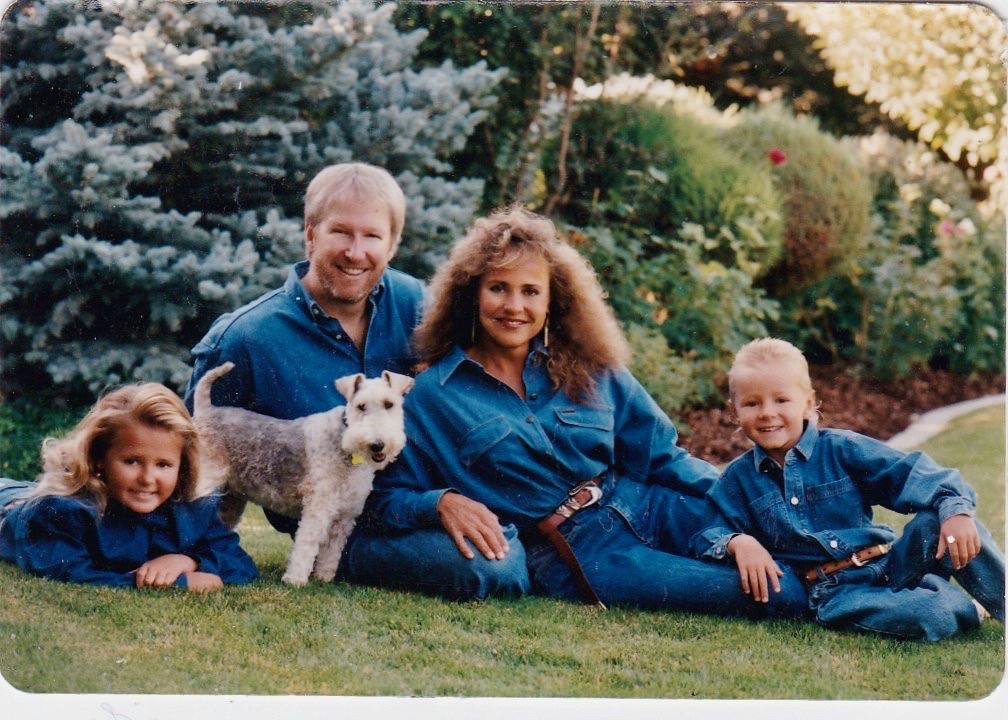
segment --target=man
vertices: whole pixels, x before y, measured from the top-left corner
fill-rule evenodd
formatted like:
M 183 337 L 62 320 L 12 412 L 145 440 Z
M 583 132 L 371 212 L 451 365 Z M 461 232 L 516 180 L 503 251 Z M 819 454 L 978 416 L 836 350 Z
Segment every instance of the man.
M 194 368 L 185 399 L 191 409 L 193 388 L 206 371 L 228 360 L 236 367 L 213 386 L 213 404 L 236 406 L 282 419 L 291 419 L 328 410 L 346 402 L 334 387 L 335 378 L 360 372 L 371 378 L 386 370 L 410 374 L 415 359 L 408 340 L 420 317 L 424 298 L 423 283 L 388 266 L 400 242 L 405 216 L 405 195 L 386 170 L 360 162 L 327 166 L 310 182 L 305 195 L 305 247 L 307 259 L 293 266 L 283 286 L 218 319 L 193 350 Z M 340 577 L 352 581 L 430 591 L 461 598 L 526 592 L 529 583 L 521 544 L 504 559 L 491 561 L 481 556 L 452 565 L 438 563 L 435 570 L 427 565 L 430 558 L 458 550 L 441 527 L 392 536 L 368 529 L 364 517 L 350 539 L 341 565 Z M 275 528 L 294 534 L 298 520 L 266 512 Z

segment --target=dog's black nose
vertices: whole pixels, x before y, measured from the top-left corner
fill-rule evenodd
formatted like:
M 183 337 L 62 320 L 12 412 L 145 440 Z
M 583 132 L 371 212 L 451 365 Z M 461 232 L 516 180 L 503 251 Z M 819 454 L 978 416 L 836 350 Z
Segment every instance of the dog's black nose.
M 377 453 L 383 451 L 385 447 L 385 443 L 383 441 L 379 441 L 371 444 L 369 447 L 372 452 Z

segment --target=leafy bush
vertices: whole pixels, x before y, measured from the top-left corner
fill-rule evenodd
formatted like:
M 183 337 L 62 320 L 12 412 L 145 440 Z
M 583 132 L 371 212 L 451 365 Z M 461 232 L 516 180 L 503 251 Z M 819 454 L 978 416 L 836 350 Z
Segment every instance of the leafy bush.
M 661 241 L 648 242 L 648 236 L 696 242 L 695 233 L 681 234 L 685 226 L 698 226 L 703 232 L 702 257 L 759 277 L 778 260 L 782 247 L 782 199 L 774 187 L 768 167 L 757 166 L 724 149 L 715 124 L 723 122 L 721 113 L 699 101 L 697 91 L 683 89 L 668 102 L 658 104 L 633 85 L 625 92 L 629 99 L 600 99 L 580 102 L 571 132 L 572 148 L 567 161 L 570 177 L 556 211 L 575 225 L 601 225 L 641 236 L 643 256 L 655 256 L 668 250 Z M 556 167 L 556 146 L 544 152 L 543 169 Z M 546 173 L 547 192 L 555 191 L 556 178 Z M 629 78 L 616 78 L 613 82 L 629 83 Z M 660 82 L 659 89 L 673 85 Z
M 795 296 L 785 319 L 802 337 L 807 347 L 831 359 L 855 360 L 866 373 L 884 378 L 907 374 L 925 363 L 962 372 L 1005 369 L 1005 264 L 1003 224 L 988 222 L 978 213 L 963 175 L 922 144 L 900 141 L 880 132 L 868 139 L 848 139 L 844 144 L 869 173 L 874 193 L 871 232 L 839 271 Z
M 857 249 L 868 227 L 871 205 L 871 191 L 864 171 L 839 140 L 821 130 L 814 118 L 794 115 L 777 104 L 745 109 L 723 134 L 723 143 L 747 163 L 772 170 L 777 189 L 784 195 L 785 213 L 784 254 L 763 283 L 776 297 L 810 285 L 824 278 Z
M 633 340 L 634 350 L 650 356 L 640 359 L 649 389 L 666 399 L 660 402 L 669 415 L 682 406 L 720 399 L 716 378 L 725 371 L 736 349 L 753 337 L 766 334 L 768 323 L 777 320 L 778 304 L 753 284 L 752 278 L 743 271 L 703 257 L 704 236 L 700 226 L 687 226 L 682 231 L 691 241 L 674 240 L 651 235 L 646 237 L 602 228 L 583 228 L 573 233 L 581 251 L 593 263 L 615 311 Z M 662 374 L 659 348 L 647 340 L 659 336 L 664 338 L 667 370 Z M 643 243 L 666 250 L 651 257 L 644 257 Z M 681 374 L 687 366 L 689 389 L 682 387 L 682 379 L 668 376 Z
M 25 398 L 17 401 L 0 404 L 0 476 L 20 480 L 33 480 L 41 470 L 41 444 L 46 437 L 62 435 L 74 426 L 85 413 L 86 409 L 54 407 Z

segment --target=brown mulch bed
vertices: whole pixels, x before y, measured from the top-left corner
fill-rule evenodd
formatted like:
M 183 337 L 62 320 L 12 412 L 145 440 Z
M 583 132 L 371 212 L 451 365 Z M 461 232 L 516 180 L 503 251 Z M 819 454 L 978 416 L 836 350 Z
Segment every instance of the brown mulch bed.
M 842 367 L 830 366 L 811 366 L 810 371 L 814 388 L 821 404 L 822 426 L 850 429 L 883 440 L 890 438 L 908 427 L 917 416 L 931 410 L 961 401 L 1005 392 L 1006 376 L 992 373 L 967 377 L 939 370 L 925 370 L 910 378 L 903 378 L 887 383 L 859 378 Z M 680 421 L 681 445 L 697 456 L 717 464 L 729 461 L 750 447 L 750 443 L 731 421 L 725 407 L 692 409 L 680 415 L 686 422 Z

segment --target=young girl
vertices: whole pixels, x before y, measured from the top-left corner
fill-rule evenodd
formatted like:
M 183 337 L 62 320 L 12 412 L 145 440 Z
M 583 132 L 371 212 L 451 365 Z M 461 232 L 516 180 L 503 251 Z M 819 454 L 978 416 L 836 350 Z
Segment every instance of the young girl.
M 158 587 L 181 586 L 193 591 L 213 591 L 227 583 L 244 584 L 258 577 L 255 564 L 239 545 L 238 536 L 219 521 L 216 498 L 197 495 L 200 444 L 190 415 L 178 397 L 161 384 L 148 383 L 125 386 L 102 398 L 64 440 L 48 439 L 43 445 L 43 471 L 37 484 L 0 480 L 0 557 L 35 575 L 63 581 L 119 586 Z
M 881 442 L 850 431 L 816 428 L 817 406 L 804 355 L 788 342 L 764 337 L 740 349 L 729 374 L 730 406 L 754 447 L 729 464 L 708 494 L 704 530 L 693 537 L 693 551 L 706 559 L 735 559 L 743 591 L 759 599 L 778 589 L 782 563 L 791 566 L 807 584 L 810 608 L 822 625 L 859 629 L 901 638 L 938 640 L 978 626 L 988 613 L 1004 622 L 1005 594 L 1005 560 L 988 531 L 973 518 L 977 495 L 956 470 L 940 467 L 923 452 L 903 453 Z M 873 505 L 880 505 L 902 513 L 917 513 L 898 540 L 890 527 L 872 522 Z M 977 602 L 949 583 L 952 576 Z

